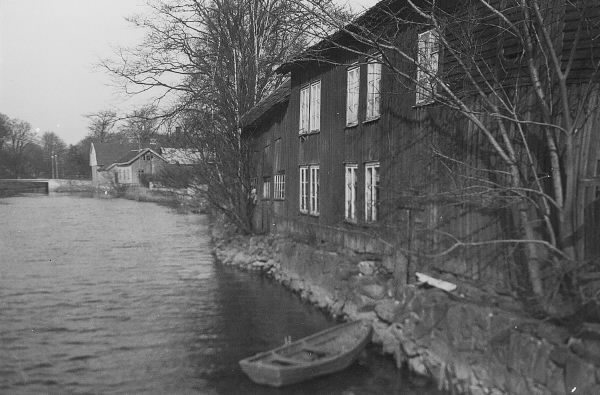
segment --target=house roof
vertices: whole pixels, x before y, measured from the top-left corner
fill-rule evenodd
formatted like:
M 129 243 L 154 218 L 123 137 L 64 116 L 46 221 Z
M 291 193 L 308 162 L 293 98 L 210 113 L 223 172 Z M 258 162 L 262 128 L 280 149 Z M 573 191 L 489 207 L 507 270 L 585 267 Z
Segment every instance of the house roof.
M 202 161 L 203 157 L 202 153 L 199 150 L 190 148 L 161 148 L 160 152 L 162 156 L 167 162 L 171 164 L 190 165 L 196 164 Z
M 291 78 L 286 78 L 278 88 L 272 93 L 258 103 L 242 116 L 240 122 L 242 128 L 252 125 L 264 116 L 277 105 L 285 103 L 289 100 L 291 85 Z
M 99 166 L 107 166 L 116 162 L 120 158 L 132 152 L 139 153 L 139 148 L 137 144 L 130 144 L 108 143 L 92 142 L 90 150 L 94 149 L 95 153 L 96 163 Z
M 408 0 L 381 0 L 372 7 L 366 10 L 355 19 L 343 27 L 280 66 L 276 71 L 282 74 L 287 74 L 297 67 L 307 63 L 323 61 L 329 58 L 331 50 L 348 48 L 360 43 L 359 37 L 368 37 L 372 40 L 377 40 L 381 32 L 390 29 L 397 30 L 402 24 L 402 20 L 423 21 L 423 17 L 417 13 Z M 446 12 L 452 12 L 463 0 L 444 0 L 435 5 Z M 430 0 L 412 0 L 412 3 L 418 6 L 425 6 L 431 4 Z
M 153 154 L 158 158 L 166 162 L 165 158 L 161 155 L 155 151 L 150 148 L 145 148 L 138 151 L 132 151 L 128 152 L 120 158 L 115 161 L 108 166 L 107 170 L 116 166 L 125 166 L 129 165 L 134 162 L 143 155 L 149 152 Z

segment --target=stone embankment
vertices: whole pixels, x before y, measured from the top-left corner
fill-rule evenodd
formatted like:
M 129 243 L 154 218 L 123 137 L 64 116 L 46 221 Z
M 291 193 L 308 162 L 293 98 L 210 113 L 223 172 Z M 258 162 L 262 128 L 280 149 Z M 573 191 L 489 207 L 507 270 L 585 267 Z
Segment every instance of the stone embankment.
M 349 251 L 304 244 L 290 239 L 272 236 L 216 240 L 215 255 L 221 263 L 251 270 L 259 270 L 297 293 L 303 298 L 335 315 L 354 319 L 368 319 L 373 322 L 375 342 L 381 344 L 383 351 L 393 357 L 398 367 L 406 365 L 414 372 L 434 378 L 439 387 L 460 394 L 527 395 L 600 394 L 600 330 L 596 324 L 583 324 L 575 331 L 530 318 L 520 312 L 519 306 L 508 299 L 489 295 L 461 283 L 451 294 L 434 288 L 426 289 L 415 284 L 406 285 L 397 280 L 399 256 L 383 258 L 357 254 Z

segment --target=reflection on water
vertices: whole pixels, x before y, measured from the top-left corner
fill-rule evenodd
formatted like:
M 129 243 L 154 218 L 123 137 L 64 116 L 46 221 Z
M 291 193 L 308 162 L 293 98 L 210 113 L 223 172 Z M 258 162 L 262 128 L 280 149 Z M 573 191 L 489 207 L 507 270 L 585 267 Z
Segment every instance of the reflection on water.
M 370 353 L 367 362 L 336 375 L 281 389 L 260 387 L 250 382 L 238 368 L 237 361 L 246 356 L 281 344 L 286 336 L 301 337 L 335 324 L 325 316 L 277 285 L 258 276 L 215 265 L 210 251 L 206 217 L 178 214 L 171 209 L 153 204 L 113 199 L 100 199 L 56 195 L 15 197 L 0 200 L 0 393 L 20 394 L 41 393 L 153 393 L 244 394 L 432 394 L 436 392 L 411 389 L 397 373 L 389 360 Z

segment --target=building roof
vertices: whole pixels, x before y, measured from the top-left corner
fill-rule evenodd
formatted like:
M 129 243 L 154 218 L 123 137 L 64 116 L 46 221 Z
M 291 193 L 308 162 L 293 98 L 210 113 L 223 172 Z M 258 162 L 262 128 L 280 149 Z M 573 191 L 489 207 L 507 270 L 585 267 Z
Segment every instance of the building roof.
M 275 91 L 258 103 L 242 116 L 240 123 L 243 128 L 252 125 L 264 116 L 272 109 L 278 105 L 286 102 L 289 100 L 291 85 L 291 78 L 286 78 L 279 87 L 275 89 Z
M 137 144 L 102 143 L 100 142 L 91 142 L 90 153 L 95 152 L 96 165 L 101 166 L 107 166 L 117 161 L 123 156 L 133 152 L 137 153 L 139 152 L 139 148 Z
M 107 167 L 107 169 L 117 166 L 125 166 L 129 165 L 134 162 L 143 155 L 149 152 L 153 154 L 158 158 L 166 162 L 165 158 L 155 151 L 150 148 L 145 148 L 138 151 L 131 151 L 126 153 L 120 158 L 116 160 Z
M 423 16 L 416 11 L 408 0 L 382 0 L 362 13 L 354 20 L 304 51 L 281 65 L 276 71 L 282 74 L 287 74 L 297 67 L 307 63 L 323 61 L 330 58 L 332 50 L 350 48 L 357 44 L 365 37 L 369 40 L 377 40 L 383 31 L 391 29 L 395 33 L 402 24 L 402 20 L 423 21 Z M 435 5 L 446 12 L 452 12 L 464 0 L 443 0 Z M 426 6 L 432 3 L 428 0 L 412 0 L 412 3 L 418 6 Z
M 202 154 L 199 150 L 191 148 L 161 148 L 160 152 L 163 158 L 170 164 L 191 165 L 196 164 L 202 162 L 203 158 Z

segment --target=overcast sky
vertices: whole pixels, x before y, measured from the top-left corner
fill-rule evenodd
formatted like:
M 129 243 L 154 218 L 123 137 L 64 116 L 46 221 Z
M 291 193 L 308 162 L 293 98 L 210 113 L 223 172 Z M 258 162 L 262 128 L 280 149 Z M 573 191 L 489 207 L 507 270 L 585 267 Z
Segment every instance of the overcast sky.
M 145 0 L 0 0 L 0 113 L 29 122 L 40 134 L 46 131 L 54 131 L 68 144 L 75 144 L 87 134 L 88 121 L 83 115 L 113 108 L 120 113 L 128 111 L 141 103 L 139 99 L 128 98 L 115 88 L 107 74 L 96 67 L 100 59 L 110 57 L 114 48 L 134 45 L 142 39 L 141 33 L 133 28 L 124 18 L 144 11 Z M 355 10 L 371 7 L 379 0 L 348 0 Z

